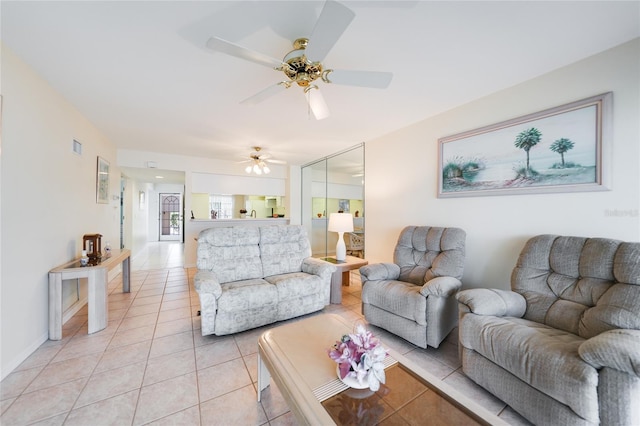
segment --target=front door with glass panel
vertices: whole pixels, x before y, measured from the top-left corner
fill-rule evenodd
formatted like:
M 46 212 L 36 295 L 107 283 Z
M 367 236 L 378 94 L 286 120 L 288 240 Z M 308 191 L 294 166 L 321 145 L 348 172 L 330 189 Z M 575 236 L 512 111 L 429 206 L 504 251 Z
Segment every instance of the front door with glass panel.
M 169 194 L 165 193 L 161 193 L 159 198 L 160 204 L 160 231 L 159 236 L 160 241 L 182 241 L 183 218 L 181 193 L 173 193 Z

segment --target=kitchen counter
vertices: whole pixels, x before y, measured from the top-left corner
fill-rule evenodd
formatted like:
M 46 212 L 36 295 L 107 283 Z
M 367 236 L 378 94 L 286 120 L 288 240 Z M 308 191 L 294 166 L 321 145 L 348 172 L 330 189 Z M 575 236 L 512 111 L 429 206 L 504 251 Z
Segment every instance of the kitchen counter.
M 189 219 L 193 222 L 239 222 L 262 221 L 284 220 L 288 220 L 288 218 L 284 217 L 272 218 L 274 217 L 260 218 L 255 218 L 247 217 L 245 218 L 219 219 Z

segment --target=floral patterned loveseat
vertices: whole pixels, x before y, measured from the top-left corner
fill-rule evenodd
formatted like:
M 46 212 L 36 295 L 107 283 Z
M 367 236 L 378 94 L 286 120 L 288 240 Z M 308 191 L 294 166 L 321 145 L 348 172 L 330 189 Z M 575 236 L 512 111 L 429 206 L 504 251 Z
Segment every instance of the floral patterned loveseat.
M 305 229 L 297 225 L 275 225 L 271 226 L 243 226 L 207 229 L 200 232 L 198 239 L 197 258 L 197 271 L 194 278 L 194 286 L 199 296 L 201 309 L 201 328 L 203 336 L 211 334 L 222 335 L 234 333 L 318 311 L 329 305 L 331 275 L 337 269 L 332 264 L 311 257 L 311 248 Z

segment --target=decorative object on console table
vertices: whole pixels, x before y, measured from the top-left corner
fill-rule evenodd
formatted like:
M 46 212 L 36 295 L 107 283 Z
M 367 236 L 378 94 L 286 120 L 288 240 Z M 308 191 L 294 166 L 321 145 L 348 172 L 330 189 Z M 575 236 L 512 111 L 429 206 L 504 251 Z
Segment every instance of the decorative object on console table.
M 83 237 L 83 251 L 86 251 L 87 255 L 89 259 L 89 264 L 94 265 L 98 264 L 101 260 L 102 256 L 101 247 L 101 242 L 102 234 L 85 234 Z
M 89 261 L 89 259 L 87 255 L 87 251 L 86 250 L 82 250 L 81 254 L 80 265 L 83 266 L 83 267 L 88 265 Z
M 102 204 L 108 204 L 109 200 L 109 169 L 110 165 L 108 161 L 98 156 L 97 161 L 96 184 L 96 202 Z
M 329 218 L 328 231 L 339 233 L 336 248 L 336 260 L 340 261 L 344 261 L 346 257 L 346 246 L 344 240 L 344 232 L 353 232 L 353 219 L 351 213 L 331 213 Z

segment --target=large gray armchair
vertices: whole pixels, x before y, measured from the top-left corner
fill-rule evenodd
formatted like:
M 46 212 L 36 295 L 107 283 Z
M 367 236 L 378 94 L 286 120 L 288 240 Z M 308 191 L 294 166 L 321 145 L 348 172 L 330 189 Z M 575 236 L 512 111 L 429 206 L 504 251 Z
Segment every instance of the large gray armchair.
M 523 248 L 511 277 L 511 291 L 494 289 L 473 289 L 460 292 L 457 296 L 460 305 L 459 334 L 463 371 L 471 379 L 501 399 L 536 425 L 640 425 L 640 244 L 607 239 L 541 235 L 530 239 Z
M 394 252 L 393 263 L 381 263 L 368 265 L 360 268 L 362 283 L 362 307 L 365 318 L 368 322 L 391 332 L 422 348 L 429 346 L 437 348 L 443 340 L 457 324 L 457 304 L 454 295 L 460 289 L 464 266 L 466 233 L 462 229 L 421 226 L 408 226 L 401 231 Z

